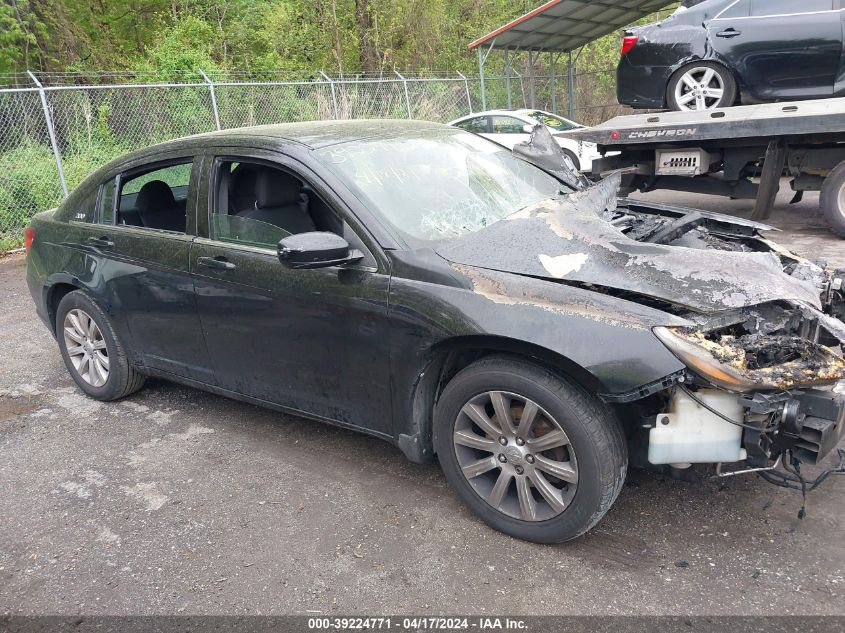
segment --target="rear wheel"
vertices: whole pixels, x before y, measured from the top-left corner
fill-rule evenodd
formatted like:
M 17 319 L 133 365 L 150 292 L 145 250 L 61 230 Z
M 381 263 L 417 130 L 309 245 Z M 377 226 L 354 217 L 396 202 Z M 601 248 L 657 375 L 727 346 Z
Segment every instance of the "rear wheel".
M 678 70 L 669 82 L 667 93 L 667 102 L 670 109 L 677 111 L 701 111 L 730 106 L 734 104 L 737 94 L 737 86 L 736 81 L 728 69 L 721 65 L 709 62 L 698 62 Z
M 494 528 L 518 538 L 541 543 L 561 542 L 575 538 L 592 528 L 609 509 L 621 490 L 627 467 L 626 444 L 619 424 L 611 410 L 577 386 L 540 367 L 521 360 L 495 357 L 478 361 L 455 376 L 444 390 L 435 413 L 435 445 L 441 465 L 450 484 L 460 497 L 486 522 Z
M 57 339 L 65 365 L 77 385 L 88 395 L 98 400 L 109 401 L 125 397 L 141 388 L 145 379 L 129 365 L 125 352 L 108 317 L 84 292 L 76 290 L 69 293 L 62 298 L 57 309 L 56 322 Z
M 825 178 L 820 195 L 820 205 L 824 216 L 832 232 L 841 238 L 845 238 L 845 162 L 842 162 Z

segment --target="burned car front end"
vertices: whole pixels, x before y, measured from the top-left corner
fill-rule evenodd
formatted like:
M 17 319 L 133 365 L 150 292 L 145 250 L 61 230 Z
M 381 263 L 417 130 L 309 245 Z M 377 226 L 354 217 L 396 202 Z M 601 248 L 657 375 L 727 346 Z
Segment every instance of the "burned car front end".
M 764 237 L 766 227 L 755 223 L 687 210 L 622 201 L 616 211 L 604 213 L 607 219 L 635 239 L 678 247 L 729 253 L 766 254 L 780 267 L 786 286 L 778 286 L 779 280 L 769 280 L 773 288 L 782 288 L 782 297 L 756 303 L 734 289 L 724 295 L 724 309 L 679 311 L 692 325 L 654 328 L 653 333 L 687 368 L 671 389 L 654 395 L 641 411 L 647 411 L 639 426 L 648 432 L 647 464 L 686 468 L 695 463 L 746 462 L 749 469 L 769 469 L 786 458 L 816 465 L 836 447 L 845 432 L 845 361 L 842 354 L 845 332 L 841 319 L 845 311 L 844 270 L 829 270 L 790 252 Z M 816 296 L 803 298 L 789 297 L 797 280 Z M 745 277 L 739 272 L 739 288 Z
M 690 209 L 618 198 L 620 173 L 590 184 L 567 172 L 551 143 L 538 130 L 531 142 L 515 147 L 514 154 L 560 176 L 575 191 L 519 212 L 440 251 L 452 263 L 524 276 L 640 305 L 665 314 L 665 323 L 651 327 L 655 345 L 669 351 L 680 362 L 675 372 L 626 390 L 601 393 L 602 399 L 616 406 L 628 434 L 631 463 L 677 473 L 697 464 L 746 463 L 730 470 L 798 469 L 796 462 L 817 464 L 835 449 L 845 431 L 845 323 L 844 270 L 832 270 L 789 252 L 766 237 L 771 227 L 742 219 Z M 598 340 L 596 346 L 619 343 Z

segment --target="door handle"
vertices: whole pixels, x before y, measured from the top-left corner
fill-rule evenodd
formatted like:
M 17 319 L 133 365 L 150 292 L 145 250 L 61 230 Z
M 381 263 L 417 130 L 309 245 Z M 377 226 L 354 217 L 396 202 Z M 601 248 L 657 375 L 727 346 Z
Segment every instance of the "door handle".
M 732 38 L 741 35 L 741 31 L 737 31 L 736 29 L 732 28 L 727 29 L 716 33 L 716 37 L 725 38 Z
M 86 244 L 100 248 L 106 249 L 114 247 L 114 242 L 106 236 L 99 237 L 89 237 Z
M 227 260 L 221 256 L 216 257 L 199 257 L 196 264 L 217 270 L 233 270 L 237 268 L 235 264 Z

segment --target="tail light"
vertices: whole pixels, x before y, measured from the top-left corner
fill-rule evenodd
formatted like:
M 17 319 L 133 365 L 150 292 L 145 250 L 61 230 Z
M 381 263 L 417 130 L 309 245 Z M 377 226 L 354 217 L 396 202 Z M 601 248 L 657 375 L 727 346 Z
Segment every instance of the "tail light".
M 638 36 L 634 35 L 625 35 L 622 40 L 620 55 L 624 56 L 632 50 L 638 41 Z
M 23 233 L 24 239 L 24 243 L 26 254 L 28 255 L 32 246 L 35 236 L 35 232 L 33 227 L 28 226 L 24 229 Z

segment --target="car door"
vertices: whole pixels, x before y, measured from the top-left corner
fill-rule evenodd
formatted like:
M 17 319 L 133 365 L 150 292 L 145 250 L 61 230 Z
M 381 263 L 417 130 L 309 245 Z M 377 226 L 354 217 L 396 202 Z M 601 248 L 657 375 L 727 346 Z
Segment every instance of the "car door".
M 793 98 L 823 98 L 833 94 L 842 55 L 842 25 L 838 12 L 838 0 L 740 0 L 707 24 L 708 38 L 713 50 L 738 75 L 745 90 L 756 100 L 783 100 Z
M 504 115 L 494 115 L 490 117 L 490 124 L 491 134 L 487 137 L 510 149 L 516 144 L 528 139 L 530 135 L 525 133 L 524 128 L 527 123 L 516 117 Z
M 222 148 L 208 157 L 203 208 L 208 210 L 191 253 L 191 263 L 200 317 L 219 385 L 228 390 L 339 423 L 386 434 L 391 433 L 387 312 L 389 281 L 386 258 L 375 258 L 372 244 L 343 205 L 318 177 L 299 162 L 269 151 Z M 291 208 L 302 210 L 302 198 L 309 215 L 321 217 L 311 226 L 301 220 L 291 232 L 327 230 L 342 234 L 353 247 L 365 252 L 365 259 L 355 265 L 307 270 L 290 270 L 278 261 L 277 242 L 289 232 L 271 224 L 272 209 L 264 209 L 259 195 L 250 203 L 249 183 L 259 183 L 261 169 L 277 170 L 279 179 L 301 178 L 300 202 L 293 199 Z
M 109 304 L 108 308 L 126 327 L 132 342 L 132 349 L 145 367 L 203 382 L 213 382 L 213 372 L 206 351 L 194 295 L 189 256 L 194 235 L 197 184 L 201 171 L 201 160 L 189 154 L 156 155 L 154 162 L 137 161 L 104 182 L 100 192 L 97 223 L 93 225 L 85 243 L 101 260 L 100 278 L 104 279 L 102 293 Z M 148 218 L 147 224 L 140 220 L 137 204 L 142 191 L 149 192 L 157 188 L 167 202 L 146 193 L 143 212 Z

